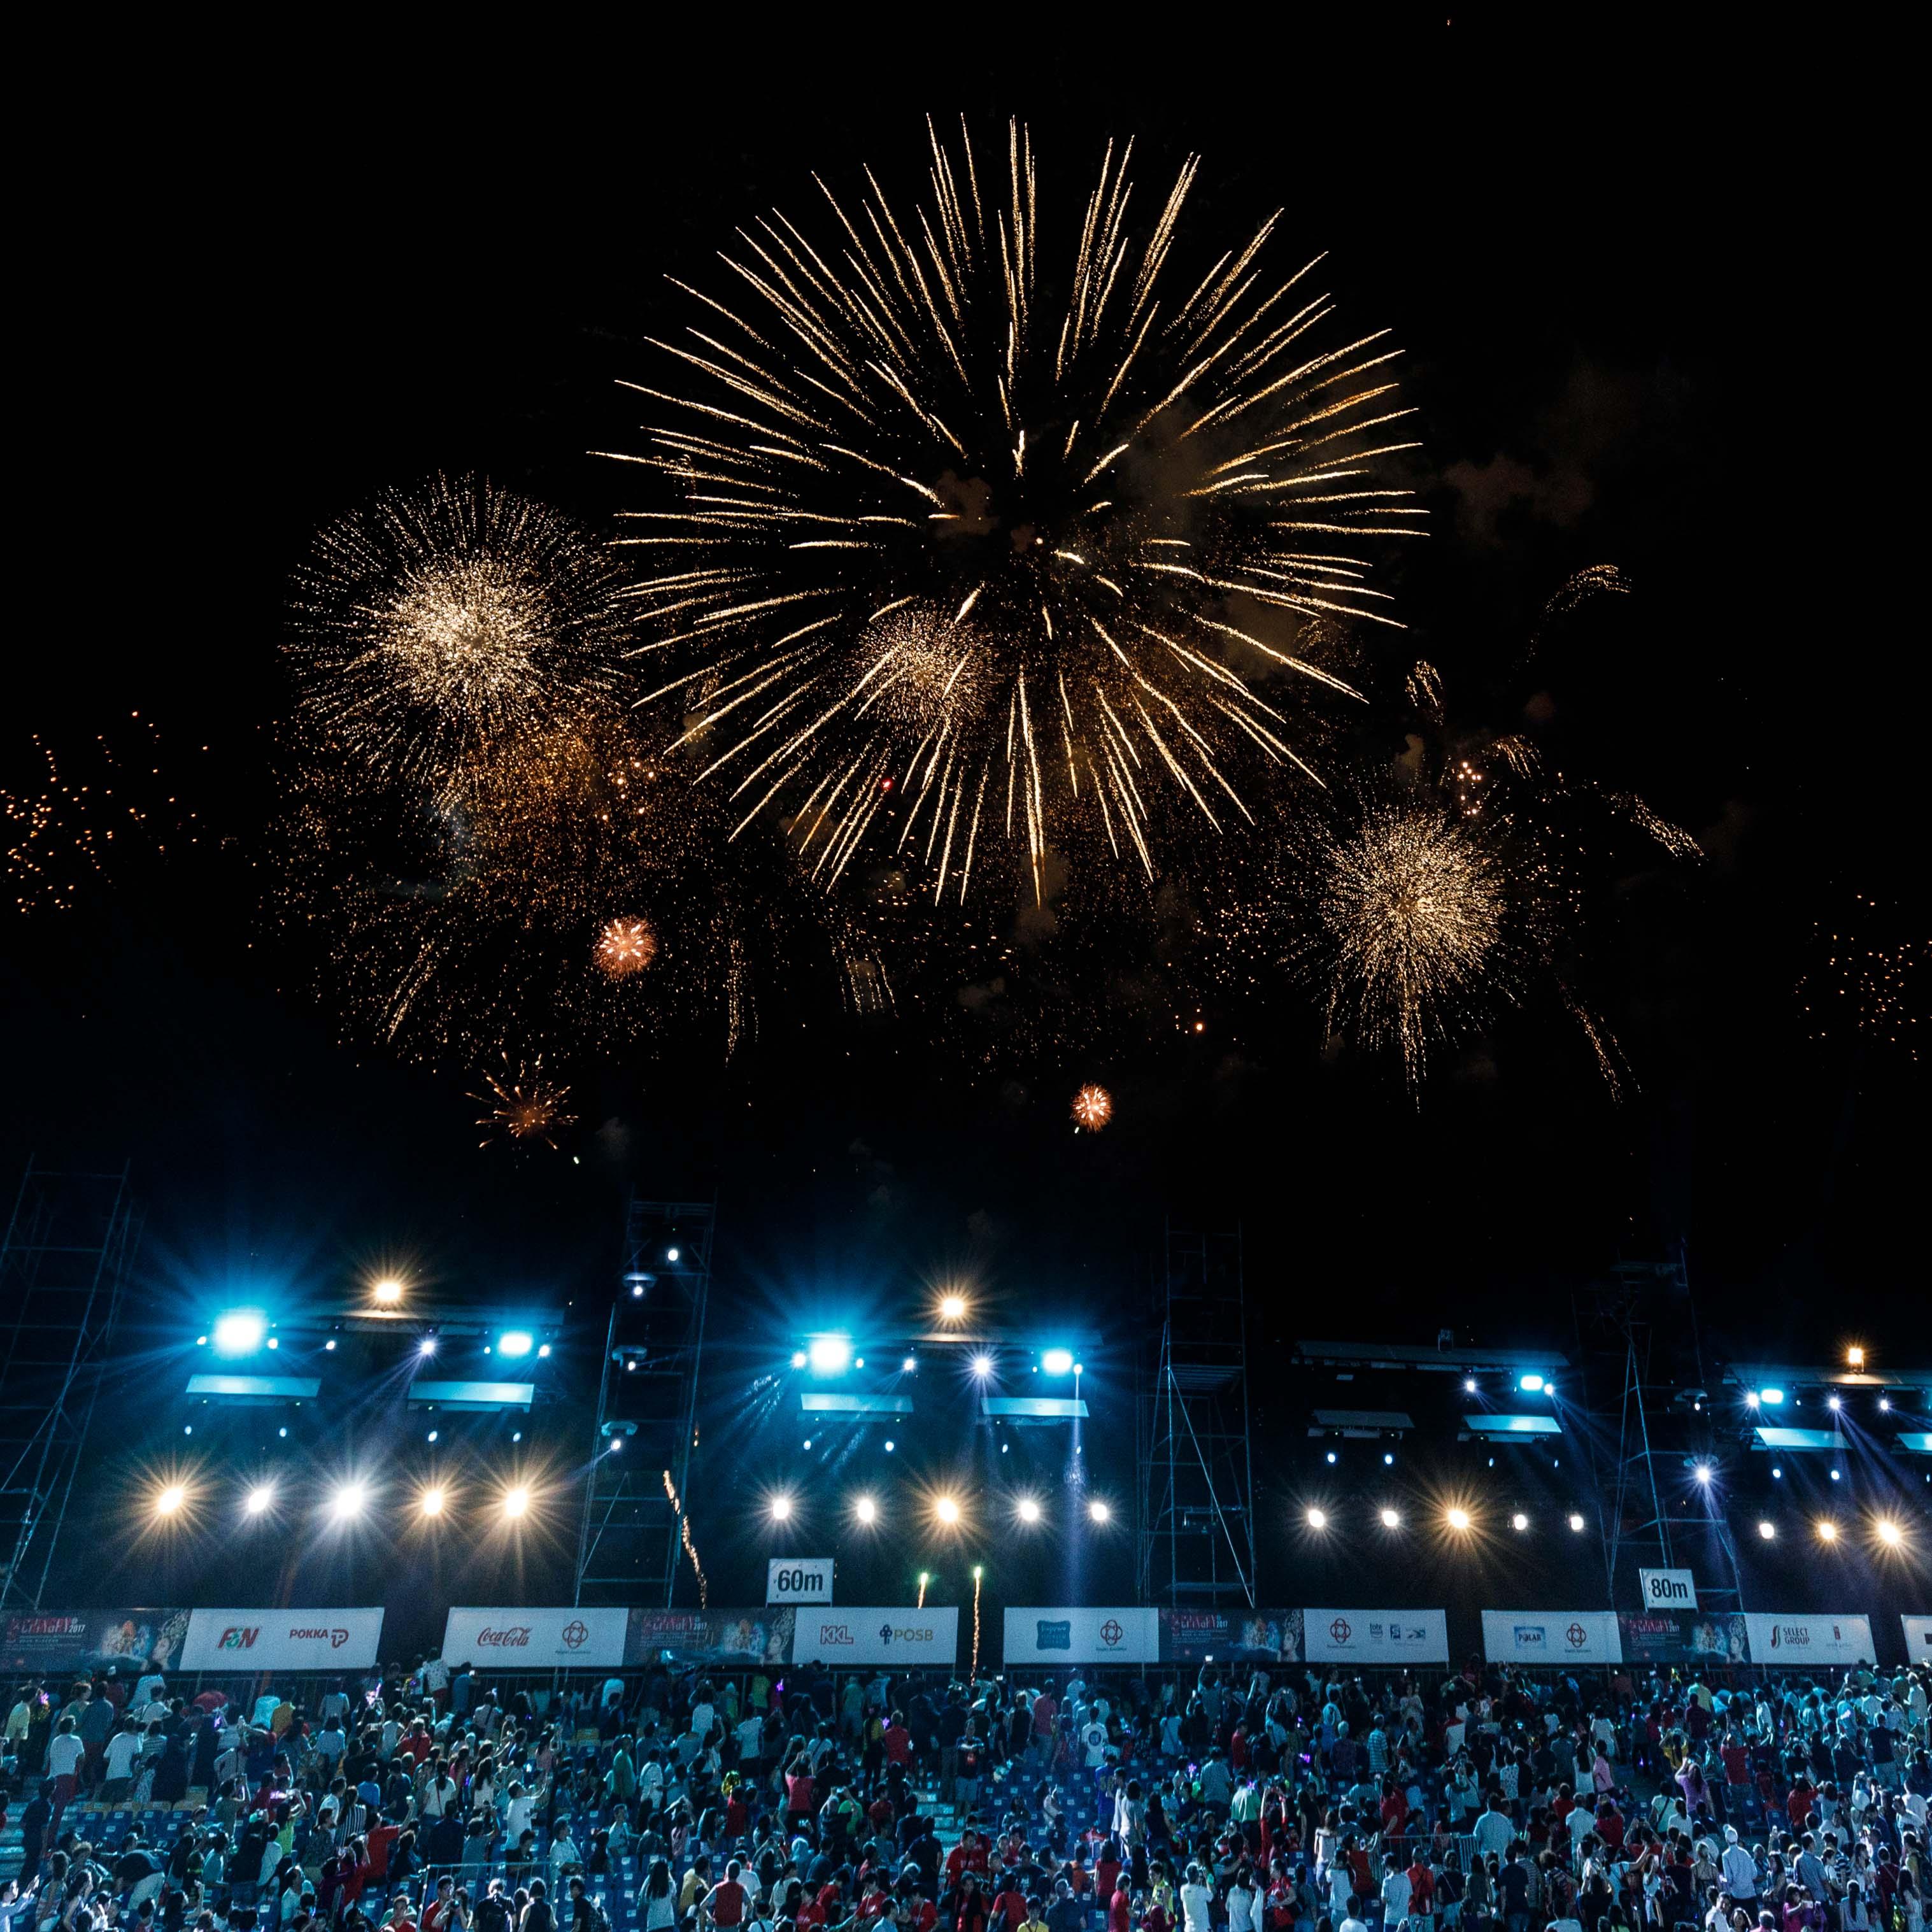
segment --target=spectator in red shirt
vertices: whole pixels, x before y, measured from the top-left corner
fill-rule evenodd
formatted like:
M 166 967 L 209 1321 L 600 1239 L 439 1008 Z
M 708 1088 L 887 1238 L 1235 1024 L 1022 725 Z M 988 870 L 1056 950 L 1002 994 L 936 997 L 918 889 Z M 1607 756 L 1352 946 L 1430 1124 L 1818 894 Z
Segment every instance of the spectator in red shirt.
M 884 1754 L 887 1764 L 903 1766 L 910 1765 L 912 1756 L 912 1742 L 902 1713 L 894 1710 L 883 1736 Z
M 744 1922 L 748 1896 L 741 1880 L 742 1864 L 735 1858 L 728 1862 L 724 1879 L 705 1896 L 703 1915 L 723 1932 L 730 1932 Z
M 1131 1901 L 1124 1883 L 1118 1879 L 1108 1904 L 1108 1932 L 1131 1932 Z
M 1003 1922 L 1010 1932 L 1017 1932 L 1026 1918 L 1027 1900 L 1024 1891 L 1016 1882 L 1009 1879 L 996 1894 L 993 1901 L 992 1912 L 996 1927 Z

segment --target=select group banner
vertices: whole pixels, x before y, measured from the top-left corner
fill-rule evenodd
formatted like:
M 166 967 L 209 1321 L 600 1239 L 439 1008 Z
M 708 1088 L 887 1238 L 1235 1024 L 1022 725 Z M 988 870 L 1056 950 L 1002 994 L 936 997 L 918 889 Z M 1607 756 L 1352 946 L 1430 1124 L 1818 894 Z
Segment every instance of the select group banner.
M 1446 1663 L 1449 1657 L 1445 1611 L 1440 1610 L 1405 1610 L 1308 1609 L 1304 1612 L 1306 1656 L 1309 1662 L 1358 1662 L 1376 1664 Z
M 1549 1663 L 1560 1660 L 1584 1664 L 1616 1664 L 1624 1660 L 1617 1617 L 1612 1611 L 1522 1611 L 1485 1610 L 1482 1613 L 1484 1654 L 1490 1662 Z
M 1908 1656 L 1913 1662 L 1932 1661 L 1932 1616 L 1901 1613 L 1901 1621 Z
M 1023 1664 L 1064 1664 L 1072 1663 L 1157 1663 L 1161 1660 L 1160 1614 L 1156 1609 L 1137 1607 L 1010 1606 L 1004 1611 L 1004 1661 L 1009 1670 Z
M 10 1674 L 42 1675 L 112 1668 L 123 1676 L 151 1669 L 166 1671 L 176 1667 L 189 1624 L 188 1610 L 112 1609 L 13 1614 L 0 1621 L 0 1670 Z
M 384 1611 L 380 1606 L 356 1609 L 196 1608 L 190 1614 L 179 1664 L 184 1670 L 214 1672 L 300 1671 L 345 1671 L 366 1668 L 377 1663 Z
M 1228 1611 L 1160 1609 L 1159 1612 L 1160 1662 L 1175 1664 L 1230 1661 L 1249 1664 L 1299 1663 L 1303 1657 L 1304 1612 L 1298 1609 Z
M 1863 1615 L 1745 1613 L 1751 1662 L 1760 1666 L 1813 1664 L 1844 1664 L 1876 1662 L 1869 1618 Z
M 898 1606 L 828 1608 L 804 1607 L 796 1610 L 791 1660 L 795 1664 L 926 1666 L 952 1670 L 958 1658 L 958 1606 L 910 1610 Z
M 448 1611 L 442 1650 L 442 1659 L 453 1667 L 464 1663 L 488 1670 L 617 1668 L 624 1664 L 630 1612 L 624 1608 L 486 1608 L 463 1606 Z
M 652 1664 L 730 1666 L 760 1664 L 782 1666 L 791 1660 L 796 1612 L 790 1607 L 768 1606 L 754 1610 L 699 1611 L 632 1608 L 628 1612 L 623 1661 L 632 1665 Z

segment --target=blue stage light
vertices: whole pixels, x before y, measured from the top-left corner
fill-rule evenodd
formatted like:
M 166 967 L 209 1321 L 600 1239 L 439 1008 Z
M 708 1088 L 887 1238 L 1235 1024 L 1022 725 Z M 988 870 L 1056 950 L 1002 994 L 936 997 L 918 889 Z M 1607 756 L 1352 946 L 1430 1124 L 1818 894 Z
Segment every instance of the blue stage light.
M 533 1346 L 533 1338 L 528 1332 L 513 1330 L 502 1333 L 497 1346 L 501 1352 L 506 1356 L 520 1357 L 529 1354 Z
M 1071 1373 L 1074 1365 L 1073 1356 L 1070 1350 L 1062 1348 L 1046 1350 L 1042 1358 L 1042 1365 L 1045 1372 L 1050 1376 L 1059 1376 Z
M 211 1331 L 215 1350 L 223 1354 L 233 1356 L 252 1353 L 261 1347 L 266 1338 L 267 1325 L 264 1316 L 256 1310 L 235 1310 L 223 1313 L 216 1320 Z
M 851 1347 L 848 1340 L 842 1336 L 820 1336 L 809 1341 L 807 1352 L 808 1363 L 814 1372 L 823 1375 L 844 1373 L 851 1363 Z
M 1546 1384 L 1542 1374 L 1534 1372 L 1523 1373 L 1520 1378 L 1519 1388 L 1523 1392 L 1534 1393 L 1541 1391 Z

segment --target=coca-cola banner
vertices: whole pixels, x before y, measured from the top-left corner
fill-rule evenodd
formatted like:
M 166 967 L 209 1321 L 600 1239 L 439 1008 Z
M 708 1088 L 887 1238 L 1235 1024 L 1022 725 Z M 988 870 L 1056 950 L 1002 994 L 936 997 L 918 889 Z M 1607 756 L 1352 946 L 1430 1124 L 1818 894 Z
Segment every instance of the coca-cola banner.
M 1165 1663 L 1299 1663 L 1303 1655 L 1304 1612 L 1298 1609 L 1235 1610 L 1160 1610 L 1160 1660 Z
M 364 1669 L 377 1662 L 384 1611 L 378 1606 L 351 1609 L 196 1608 L 190 1614 L 180 1661 L 182 1669 L 196 1672 L 344 1671 Z
M 9 1674 L 66 1673 L 98 1668 L 112 1669 L 126 1676 L 153 1669 L 166 1671 L 176 1666 L 188 1625 L 187 1610 L 115 1609 L 17 1613 L 0 1620 L 0 1670 Z
M 678 1665 L 784 1666 L 790 1660 L 797 1612 L 790 1606 L 768 1606 L 756 1610 L 713 1611 L 632 1609 L 623 1660 L 631 1664 L 663 1663 Z
M 452 1667 L 466 1662 L 487 1673 L 496 1671 L 617 1668 L 624 1664 L 628 1611 L 624 1608 L 494 1608 L 453 1607 L 448 1613 L 441 1655 Z

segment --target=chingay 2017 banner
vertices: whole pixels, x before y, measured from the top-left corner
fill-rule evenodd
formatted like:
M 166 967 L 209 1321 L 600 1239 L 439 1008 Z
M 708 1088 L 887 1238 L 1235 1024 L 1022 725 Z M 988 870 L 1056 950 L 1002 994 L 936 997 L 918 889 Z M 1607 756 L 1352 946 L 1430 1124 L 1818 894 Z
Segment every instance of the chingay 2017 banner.
M 125 1676 L 152 1669 L 166 1671 L 176 1667 L 186 1636 L 190 1614 L 187 1610 L 114 1609 L 12 1614 L 0 1622 L 0 1670 L 36 1676 L 110 1668 Z
M 1174 1664 L 1223 1662 L 1249 1664 L 1299 1663 L 1303 1658 L 1304 1612 L 1299 1608 L 1228 1611 L 1162 1609 L 1159 1612 L 1160 1662 Z

